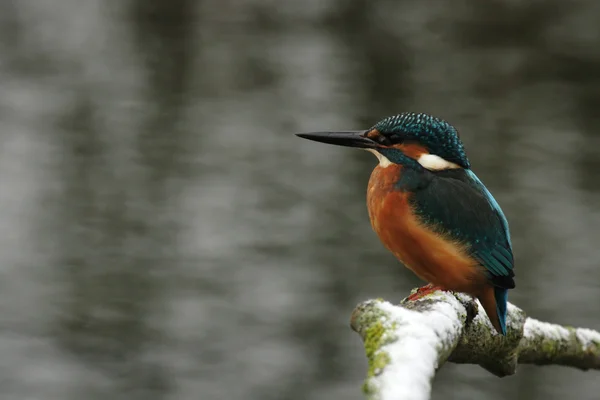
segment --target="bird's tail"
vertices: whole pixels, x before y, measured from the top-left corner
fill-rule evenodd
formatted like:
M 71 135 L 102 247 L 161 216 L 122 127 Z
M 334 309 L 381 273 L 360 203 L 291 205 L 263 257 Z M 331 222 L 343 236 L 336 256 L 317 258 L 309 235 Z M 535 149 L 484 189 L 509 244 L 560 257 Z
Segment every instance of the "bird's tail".
M 505 336 L 506 336 L 506 327 L 507 305 L 508 290 L 503 288 L 490 286 L 484 290 L 482 295 L 478 297 L 487 315 L 497 332 Z

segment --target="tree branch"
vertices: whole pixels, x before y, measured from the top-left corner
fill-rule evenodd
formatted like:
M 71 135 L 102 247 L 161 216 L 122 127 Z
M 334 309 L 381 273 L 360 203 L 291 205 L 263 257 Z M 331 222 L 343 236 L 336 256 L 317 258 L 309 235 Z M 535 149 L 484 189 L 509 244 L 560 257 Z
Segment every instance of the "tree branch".
M 401 304 L 396 306 L 381 299 L 367 301 L 357 306 L 351 317 L 351 328 L 362 336 L 370 369 L 362 389 L 369 399 L 420 400 L 430 399 L 431 383 L 437 369 L 446 362 L 478 364 L 495 375 L 501 377 L 514 374 L 518 363 L 542 365 L 555 364 L 573 367 L 584 370 L 593 369 L 600 370 L 600 333 L 589 329 L 568 327 L 542 322 L 525 316 L 525 312 L 513 305 L 508 304 L 507 337 L 497 334 L 477 301 L 464 294 L 437 291 L 416 301 L 403 300 Z

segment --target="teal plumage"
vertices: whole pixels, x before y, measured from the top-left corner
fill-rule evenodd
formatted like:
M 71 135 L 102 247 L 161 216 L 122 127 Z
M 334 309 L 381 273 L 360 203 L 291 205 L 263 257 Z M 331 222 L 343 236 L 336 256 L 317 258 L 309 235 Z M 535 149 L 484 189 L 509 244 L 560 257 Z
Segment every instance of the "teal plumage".
M 412 141 L 420 143 L 429 148 L 435 148 L 435 154 L 449 161 L 457 164 L 464 168 L 470 168 L 470 163 L 468 159 L 463 145 L 460 139 L 458 131 L 450 124 L 443 120 L 427 114 L 421 113 L 412 113 L 408 112 L 393 116 L 388 117 L 380 121 L 371 128 L 377 130 L 392 143 L 398 143 L 408 141 Z

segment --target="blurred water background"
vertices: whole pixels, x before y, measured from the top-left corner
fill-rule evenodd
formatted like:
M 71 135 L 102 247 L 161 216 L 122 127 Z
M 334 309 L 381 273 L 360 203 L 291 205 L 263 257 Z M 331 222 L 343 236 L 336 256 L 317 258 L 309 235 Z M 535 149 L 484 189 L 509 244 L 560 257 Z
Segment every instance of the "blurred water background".
M 360 339 L 349 327 L 349 316 L 357 302 L 377 296 L 396 302 L 421 282 L 385 251 L 368 224 L 364 192 L 375 158 L 367 153 L 299 140 L 292 133 L 321 129 L 365 129 L 382 117 L 405 111 L 430 112 L 458 126 L 475 170 L 499 200 L 511 223 L 516 258 L 517 286 L 509 298 L 532 316 L 559 323 L 600 329 L 600 111 L 600 3 L 592 0 L 540 1 L 244 0 L 109 1 L 105 0 L 5 1 L 0 4 L 0 399 L 288 400 L 359 399 L 367 365 Z M 519 367 L 518 375 L 500 380 L 477 367 L 447 364 L 435 379 L 433 399 L 599 399 L 599 374 L 558 367 Z

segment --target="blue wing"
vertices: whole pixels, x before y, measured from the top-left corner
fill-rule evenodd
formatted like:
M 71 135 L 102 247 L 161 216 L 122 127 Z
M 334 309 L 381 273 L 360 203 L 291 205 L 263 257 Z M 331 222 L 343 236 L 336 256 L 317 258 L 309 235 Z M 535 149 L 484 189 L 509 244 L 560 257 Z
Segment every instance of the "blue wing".
M 486 268 L 490 282 L 499 289 L 511 289 L 515 287 L 513 270 L 514 262 L 509 230 L 507 221 L 497 202 L 473 172 L 462 168 L 435 172 L 423 171 L 427 183 L 412 188 L 411 205 L 418 216 L 427 225 L 469 246 L 472 256 Z
M 479 179 L 471 169 L 465 170 L 465 171 L 473 181 L 479 189 L 483 191 L 487 199 L 494 210 L 499 216 L 505 232 L 506 238 L 508 242 L 508 246 L 512 252 L 512 246 L 508 222 L 506 218 L 499 205 L 493 196 L 485 186 Z

